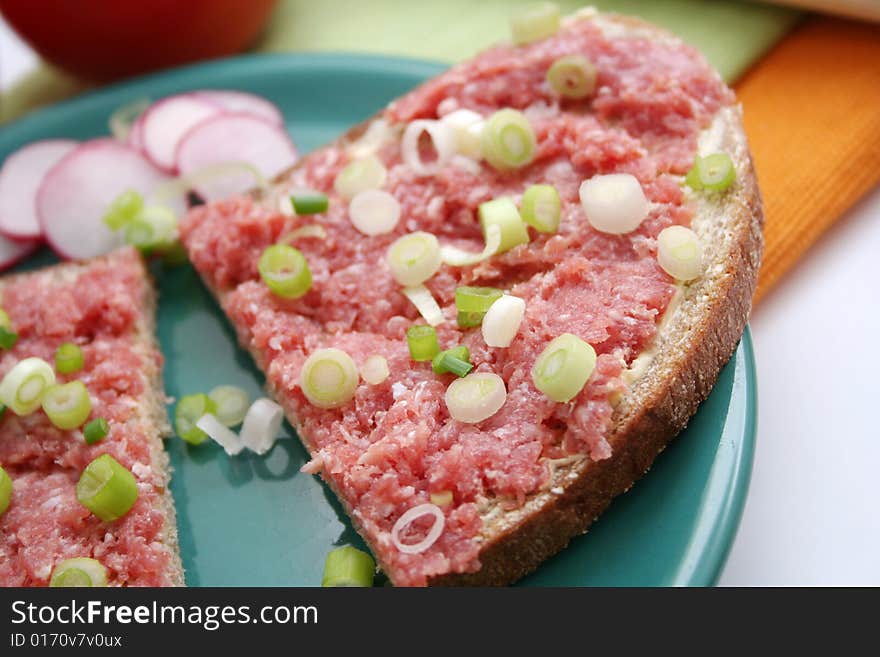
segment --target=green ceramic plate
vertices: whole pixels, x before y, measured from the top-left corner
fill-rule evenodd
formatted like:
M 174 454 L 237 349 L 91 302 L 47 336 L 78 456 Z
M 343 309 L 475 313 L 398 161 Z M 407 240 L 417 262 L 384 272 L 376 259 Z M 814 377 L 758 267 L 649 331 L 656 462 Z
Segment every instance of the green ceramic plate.
M 687 429 L 658 460 L 649 476 L 616 502 L 589 532 L 523 582 L 527 585 L 710 585 L 715 582 L 734 537 L 748 487 L 755 435 L 755 373 L 748 331 L 732 360 L 723 370 L 716 388 Z M 361 543 L 330 492 L 315 477 L 298 473 L 307 455 L 296 440 L 280 440 L 268 455 L 229 458 L 214 444 L 192 448 L 175 438 L 167 443 L 175 470 L 172 487 L 176 503 L 186 578 L 190 586 L 319 585 L 325 555 L 335 544 Z M 250 91 L 269 98 L 283 109 L 290 132 L 302 153 L 317 147 L 443 68 L 441 64 L 378 57 L 312 54 L 244 57 L 185 68 L 124 83 L 48 108 L 0 129 L 0 158 L 26 142 L 51 137 L 87 138 L 107 134 L 107 118 L 116 107 L 139 97 L 153 98 L 196 88 L 229 88 Z M 246 353 L 236 346 L 232 330 L 189 265 L 172 269 L 155 269 L 160 289 L 159 336 L 166 359 L 165 380 L 169 396 L 207 390 L 219 383 L 237 384 L 257 395 L 264 380 Z M 45 249 L 21 265 L 25 269 L 54 261 Z

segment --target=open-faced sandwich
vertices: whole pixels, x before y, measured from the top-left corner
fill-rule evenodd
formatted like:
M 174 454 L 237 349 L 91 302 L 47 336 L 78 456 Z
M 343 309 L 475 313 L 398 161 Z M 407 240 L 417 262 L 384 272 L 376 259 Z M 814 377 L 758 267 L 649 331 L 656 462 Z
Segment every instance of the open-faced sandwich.
M 667 32 L 633 19 L 585 11 L 564 20 L 548 5 L 514 23 L 514 43 L 496 46 L 410 92 L 337 141 L 306 156 L 267 193 L 215 202 L 192 210 L 180 228 L 191 260 L 218 299 L 312 457 L 305 470 L 320 475 L 335 492 L 387 575 L 397 585 L 508 583 L 526 574 L 588 527 L 615 496 L 627 490 L 695 412 L 740 339 L 749 312 L 762 243 L 760 198 L 734 95 L 698 53 Z
M 183 585 L 184 577 L 178 550 L 175 511 L 168 486 L 170 469 L 161 439 L 168 431 L 161 377 L 162 358 L 154 337 L 155 293 L 140 254 L 131 247 L 102 257 L 0 278 L 0 401 L 4 406 L 0 435 L 0 586 L 104 586 L 108 585 L 153 586 Z

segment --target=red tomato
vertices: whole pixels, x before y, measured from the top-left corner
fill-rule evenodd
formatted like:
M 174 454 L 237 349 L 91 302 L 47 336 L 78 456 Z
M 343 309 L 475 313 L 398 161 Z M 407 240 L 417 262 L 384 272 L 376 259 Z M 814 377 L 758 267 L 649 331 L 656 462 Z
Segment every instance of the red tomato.
M 94 81 L 105 81 L 193 61 L 230 55 L 241 51 L 253 43 L 270 15 L 276 0 L 80 0 L 59 2 L 55 0 L 0 0 L 0 11 L 11 26 L 46 60 L 75 75 Z

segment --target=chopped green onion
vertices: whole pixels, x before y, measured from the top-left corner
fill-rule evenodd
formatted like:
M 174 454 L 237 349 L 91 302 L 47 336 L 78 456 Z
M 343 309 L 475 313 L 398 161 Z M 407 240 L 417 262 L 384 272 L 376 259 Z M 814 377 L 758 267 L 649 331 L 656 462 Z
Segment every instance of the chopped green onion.
M 556 233 L 559 227 L 561 215 L 561 201 L 558 191 L 551 185 L 542 184 L 530 186 L 523 195 L 520 209 L 522 220 L 540 232 L 547 233 Z
M 303 365 L 300 377 L 301 389 L 309 402 L 320 408 L 334 408 L 347 404 L 354 396 L 359 380 L 357 369 L 353 360 L 345 351 L 335 348 L 325 348 L 314 351 L 307 359 Z
M 18 337 L 17 333 L 13 329 L 11 319 L 4 309 L 0 309 L 0 348 L 6 349 L 10 349 L 17 343 Z
M 387 360 L 384 356 L 376 354 L 368 357 L 361 368 L 360 372 L 361 376 L 365 382 L 371 385 L 376 385 L 383 382 L 390 376 L 390 372 Z
M 486 344 L 491 347 L 505 348 L 509 347 L 517 333 L 524 317 L 526 304 L 524 300 L 518 297 L 510 295 L 504 295 L 492 304 L 484 316 L 482 323 L 482 333 Z
M 436 331 L 432 326 L 420 325 L 413 325 L 407 329 L 407 343 L 412 360 L 419 362 L 426 361 L 430 361 L 440 352 Z
M 550 342 L 537 359 L 532 370 L 533 382 L 537 389 L 555 402 L 568 402 L 580 392 L 592 373 L 596 362 L 596 353 L 592 346 L 573 334 L 564 333 Z
M 76 486 L 76 494 L 78 501 L 102 521 L 113 521 L 127 514 L 137 500 L 138 492 L 136 479 L 130 471 L 108 454 L 103 454 L 91 462 L 84 470 Z
M 109 425 L 106 419 L 100 417 L 87 423 L 83 429 L 84 440 L 87 444 L 92 445 L 104 439 L 109 434 Z
M 375 574 L 375 563 L 372 557 L 367 553 L 350 546 L 345 546 L 332 550 L 327 556 L 322 581 L 322 587 L 368 587 L 372 586 Z
M 166 244 L 160 245 L 162 260 L 164 264 L 171 266 L 175 266 L 183 264 L 188 261 L 188 255 L 185 248 L 178 238 Z
M 658 250 L 657 257 L 659 265 L 671 276 L 682 281 L 689 281 L 699 277 L 702 272 L 702 248 L 698 237 L 691 229 L 676 225 L 665 228 L 657 237 Z
M 21 360 L 5 375 L 0 383 L 0 401 L 18 415 L 27 415 L 37 410 L 40 406 L 43 395 L 46 389 L 55 383 L 55 373 L 47 362 L 39 358 L 32 357 Z
M 351 223 L 360 233 L 369 236 L 385 234 L 392 232 L 399 222 L 402 207 L 395 197 L 386 191 L 373 189 L 360 192 L 350 201 L 348 210 Z
M 385 167 L 376 157 L 371 155 L 351 162 L 338 173 L 334 181 L 334 188 L 338 195 L 349 202 L 355 195 L 364 190 L 381 188 L 387 178 L 387 171 Z
M 454 381 L 448 388 L 445 395 L 445 401 L 450 414 L 453 419 L 466 423 L 478 423 L 495 414 L 505 403 L 507 394 L 503 379 L 494 373 L 486 372 L 475 372 Z
M 5 416 L 7 408 L 4 404 L 0 403 L 0 419 L 1 419 Z
M 0 348 L 7 349 L 14 347 L 18 340 L 18 334 L 4 327 L 0 327 Z
M 240 434 L 230 429 L 212 414 L 206 414 L 197 421 L 196 426 L 207 434 L 212 440 L 220 445 L 228 455 L 233 456 L 239 454 L 246 447 Z M 271 436 L 271 442 L 266 446 L 260 441 L 253 443 L 254 447 L 258 447 L 260 454 L 265 453 L 271 446 L 274 441 L 275 436 Z M 252 431 L 249 436 L 253 437 L 255 435 Z M 252 448 L 256 453 L 258 449 Z
M 443 116 L 441 120 L 452 132 L 455 149 L 459 153 L 469 158 L 477 159 L 481 158 L 481 135 L 484 123 L 481 115 L 471 110 L 461 108 Z
M 611 234 L 624 234 L 636 230 L 648 214 L 650 205 L 637 178 L 631 174 L 625 173 L 597 175 L 583 181 L 579 189 L 579 195 L 582 207 L 591 226 L 601 232 Z
M 214 388 L 209 394 L 209 399 L 213 401 L 216 407 L 214 414 L 221 423 L 228 427 L 232 427 L 241 423 L 244 419 L 250 405 L 250 399 L 248 394 L 244 389 L 229 385 L 222 385 Z
M 462 361 L 467 364 L 471 364 L 469 362 L 470 355 L 469 350 L 465 345 L 461 345 L 440 352 L 432 359 L 432 368 L 435 373 L 440 374 L 448 373 L 451 370 L 445 367 L 442 362 L 444 356 L 449 355 L 454 358 Z
M 307 215 L 323 213 L 327 211 L 329 204 L 328 198 L 325 194 L 314 191 L 305 191 L 292 194 L 290 198 L 294 209 L 297 215 Z
M 110 205 L 103 218 L 104 223 L 112 230 L 116 231 L 122 228 L 132 221 L 141 211 L 144 205 L 142 195 L 138 192 L 134 190 L 127 190 L 118 196 Z
M 418 119 L 407 124 L 400 142 L 400 152 L 404 165 L 413 173 L 418 176 L 433 176 L 439 173 L 455 154 L 455 136 L 451 127 L 442 121 L 434 120 Z M 422 159 L 423 145 L 428 152 L 433 153 L 434 157 L 426 160 Z
M 468 252 L 451 245 L 446 245 L 441 248 L 441 259 L 443 263 L 453 266 L 459 267 L 473 265 L 483 261 L 487 259 L 499 251 L 502 239 L 502 231 L 500 226 L 492 224 L 484 232 L 485 245 L 483 251 L 479 253 Z
M 53 571 L 49 586 L 54 587 L 106 587 L 108 581 L 106 568 L 96 559 L 81 557 L 66 560 L 57 565 Z
M 459 377 L 464 377 L 473 369 L 473 365 L 468 362 L 455 357 L 448 354 L 444 354 L 441 359 L 440 368 L 446 372 L 452 373 Z
M 559 7 L 555 4 L 550 2 L 544 2 L 528 8 L 513 16 L 510 20 L 510 25 L 514 44 L 521 45 L 544 39 L 553 35 L 558 31 L 561 19 Z
M 68 342 L 59 346 L 55 354 L 55 367 L 58 372 L 64 374 L 74 373 L 82 369 L 84 364 L 84 360 L 83 353 L 80 347 L 73 343 Z
M 175 412 L 175 429 L 180 438 L 193 445 L 199 445 L 209 438 L 202 430 L 195 426 L 197 421 L 204 415 L 208 413 L 215 414 L 217 410 L 215 402 L 202 392 L 182 397 L 178 402 Z
M 439 268 L 441 264 L 441 257 L 439 244 L 436 237 L 430 233 L 420 231 L 403 236 L 392 243 L 387 252 L 387 260 L 393 276 L 399 284 L 409 287 L 419 285 L 432 276 Z
M 418 285 L 403 288 L 402 293 L 415 305 L 423 319 L 431 326 L 436 326 L 443 322 L 444 318 L 441 309 L 431 293 L 424 285 Z
M 486 313 L 484 312 L 465 312 L 459 311 L 457 315 L 457 325 L 461 328 L 471 328 L 480 326 Z
M 281 244 L 289 244 L 295 240 L 299 239 L 314 238 L 325 240 L 327 237 L 327 233 L 323 226 L 316 224 L 308 224 L 293 230 L 279 238 L 276 243 Z
M 439 374 L 452 373 L 459 377 L 464 377 L 473 369 L 473 365 L 468 361 L 469 355 L 466 347 L 461 346 L 438 353 L 432 360 L 432 368 L 435 373 Z
M 597 79 L 597 70 L 593 63 L 582 55 L 567 55 L 556 60 L 549 68 L 546 78 L 549 85 L 560 96 L 573 99 L 581 99 L 592 95 L 595 91 Z
M 176 215 L 168 208 L 163 206 L 148 206 L 143 209 L 125 225 L 125 240 L 127 244 L 134 246 L 142 251 L 149 251 L 169 245 L 173 242 L 177 225 Z
M 260 258 L 258 264 L 258 269 L 262 279 L 273 294 L 283 298 L 292 299 L 300 298 L 308 292 L 312 284 L 311 272 L 305 257 L 298 249 L 285 244 L 276 244 L 266 248 Z
M 685 181 L 694 190 L 724 191 L 732 185 L 736 178 L 736 170 L 731 157 L 726 153 L 716 153 L 703 157 L 697 157 L 693 166 L 687 175 Z
M 696 166 L 696 158 L 695 163 L 685 176 L 685 184 L 695 191 L 699 191 L 702 190 L 702 184 L 700 181 L 698 172 Z M 699 156 L 696 157 L 699 159 Z
M 460 312 L 477 313 L 483 313 L 489 309 L 493 303 L 503 295 L 503 291 L 499 289 L 490 287 L 459 286 L 455 291 L 455 303 L 456 307 Z
M 435 492 L 430 494 L 430 502 L 439 507 L 444 507 L 453 503 L 453 493 L 450 489 L 445 491 Z
M 11 478 L 1 466 L 0 469 L 0 516 L 4 515 L 10 504 L 13 492 L 13 483 Z
M 80 381 L 72 381 L 65 384 L 58 384 L 50 386 L 44 392 L 41 403 L 44 411 L 52 424 L 58 428 L 65 430 L 71 430 L 82 426 L 91 412 L 91 401 L 85 385 Z
M 536 138 L 530 123 L 523 113 L 513 109 L 506 108 L 496 112 L 487 119 L 481 134 L 481 148 L 483 157 L 495 168 L 499 170 L 506 170 L 518 168 L 527 165 L 533 160 L 536 150 Z
M 509 198 L 504 197 L 488 201 L 480 204 L 478 210 L 479 217 L 483 232 L 485 237 L 490 226 L 497 225 L 501 231 L 501 244 L 496 253 L 503 253 L 518 245 L 529 243 L 529 237 L 528 232 L 513 201 Z

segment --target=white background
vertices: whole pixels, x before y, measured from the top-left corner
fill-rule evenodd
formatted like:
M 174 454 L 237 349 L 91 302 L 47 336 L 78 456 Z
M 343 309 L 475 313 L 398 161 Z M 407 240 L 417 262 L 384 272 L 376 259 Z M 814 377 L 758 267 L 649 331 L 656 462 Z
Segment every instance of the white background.
M 880 425 L 874 412 L 880 411 L 880 190 L 876 190 L 850 211 L 763 301 L 751 319 L 757 361 L 759 400 L 758 439 L 752 483 L 742 523 L 721 580 L 722 585 L 880 585 Z M 35 65 L 35 57 L 0 19 L 0 88 L 6 89 Z

